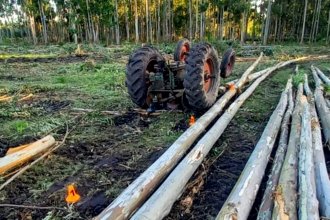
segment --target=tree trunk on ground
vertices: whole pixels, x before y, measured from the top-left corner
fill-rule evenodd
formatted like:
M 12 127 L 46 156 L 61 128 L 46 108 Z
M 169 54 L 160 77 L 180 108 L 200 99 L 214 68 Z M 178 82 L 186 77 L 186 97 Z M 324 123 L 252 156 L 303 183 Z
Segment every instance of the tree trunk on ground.
M 138 7 L 137 0 L 134 0 L 134 4 L 135 18 L 135 42 L 138 43 L 139 41 L 139 35 L 138 20 Z
M 266 45 L 267 44 L 269 29 L 271 18 L 271 9 L 272 1 L 270 0 L 268 0 L 267 15 L 266 21 L 264 34 L 263 37 L 263 45 Z
M 272 151 L 273 146 L 276 140 L 278 132 L 280 128 L 282 119 L 286 109 L 288 97 L 288 92 L 292 87 L 291 79 L 289 79 L 285 89 L 282 94 L 280 101 L 268 122 L 264 131 L 253 151 L 240 177 L 220 211 L 216 219 L 222 220 L 223 219 L 247 219 L 251 210 L 268 163 L 268 159 Z
M 0 158 L 0 174 L 2 174 L 13 169 L 22 164 L 30 160 L 37 155 L 42 152 L 46 150 L 55 144 L 55 139 L 51 136 L 49 135 L 31 144 L 20 151 L 10 154 L 7 156 Z
M 200 135 L 204 132 L 206 127 L 215 119 L 231 99 L 244 84 L 248 76 L 253 70 L 261 59 L 261 55 L 258 60 L 251 66 L 244 73 L 234 89 L 228 91 L 202 116 L 177 139 L 168 149 L 165 153 L 161 156 L 145 171 L 120 194 L 96 219 L 117 218 L 128 218 L 147 198 L 164 178 L 168 174 L 184 155 L 189 148 Z
M 316 87 L 315 89 L 314 96 L 317 109 L 319 115 L 321 120 L 322 130 L 325 140 L 326 143 L 330 143 L 330 113 L 323 95 L 323 90 L 322 83 L 318 76 L 314 67 L 315 66 L 311 66 L 312 72 L 314 79 Z
M 273 196 L 275 192 L 278 182 L 282 166 L 285 156 L 287 149 L 288 140 L 289 134 L 289 125 L 294 105 L 293 101 L 292 86 L 288 91 L 288 108 L 286 111 L 281 127 L 281 132 L 277 151 L 273 162 L 273 166 L 267 184 L 263 197 L 261 205 L 259 209 L 258 216 L 257 220 L 270 220 L 271 218 L 274 205 L 274 200 Z
M 300 119 L 301 109 L 301 97 L 303 94 L 303 85 L 299 84 L 295 103 L 295 107 L 292 116 L 292 120 L 289 140 L 288 142 L 287 153 L 286 153 L 279 180 L 275 195 L 275 203 L 272 216 L 272 219 L 285 219 L 298 220 L 296 206 L 297 208 L 297 181 L 298 175 L 297 171 L 298 161 L 298 153 L 300 137 L 300 131 L 301 123 Z
M 315 106 L 315 101 L 312 93 L 308 85 L 308 79 L 305 73 L 305 79 L 304 88 L 310 102 L 310 106 L 312 119 L 312 138 L 314 154 L 315 177 L 316 183 L 316 187 L 317 197 L 319 204 L 320 215 L 327 218 L 330 218 L 330 183 L 329 176 L 327 170 L 325 158 L 323 149 L 321 129 L 320 125 Z
M 299 201 L 298 205 L 299 215 L 299 219 L 319 219 L 318 201 L 316 197 L 315 177 L 314 168 L 313 153 L 312 138 L 311 123 L 310 108 L 306 96 L 302 96 L 302 100 L 301 100 L 303 108 L 302 114 L 301 125 L 302 123 L 301 130 L 300 142 L 299 157 L 299 165 L 298 169 L 299 183 Z
M 326 85 L 330 86 L 330 80 L 319 68 L 315 67 L 314 67 L 318 75 Z
M 303 19 L 303 24 L 301 37 L 300 42 L 300 44 L 303 44 L 305 29 L 306 22 L 307 8 L 308 4 L 308 0 L 305 0 L 304 14 Z
M 186 184 L 211 149 L 215 142 L 217 141 L 240 107 L 244 102 L 253 92 L 257 87 L 266 77 L 270 75 L 271 71 L 259 78 L 244 92 L 235 100 L 218 120 L 180 163 L 158 189 L 149 199 L 137 212 L 131 219 L 136 220 L 141 219 L 162 219 L 168 214 L 171 209 L 171 207 L 182 192 Z M 263 134 L 264 139 L 263 146 L 266 145 L 270 147 L 275 142 L 276 134 L 279 129 L 282 117 L 286 108 L 287 100 L 287 96 L 286 92 L 284 97 L 274 113 L 271 118 L 268 127 L 272 127 Z M 249 199 L 242 201 L 242 203 L 250 201 Z M 260 143 L 258 148 L 261 148 L 262 143 Z M 256 157 L 259 152 L 254 152 Z M 271 152 L 271 148 L 268 149 L 269 153 Z M 269 140 L 270 136 L 274 139 Z M 253 159 L 249 158 L 251 162 L 252 163 Z M 264 160 L 268 160 L 265 156 Z M 263 177 L 259 177 L 260 181 Z M 253 181 L 251 177 L 250 181 Z M 267 163 L 266 161 L 265 168 Z

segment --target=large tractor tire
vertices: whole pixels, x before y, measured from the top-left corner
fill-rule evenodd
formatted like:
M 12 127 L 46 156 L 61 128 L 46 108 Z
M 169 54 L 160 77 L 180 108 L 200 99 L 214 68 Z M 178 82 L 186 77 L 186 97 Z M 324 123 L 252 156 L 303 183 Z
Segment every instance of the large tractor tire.
M 192 47 L 186 61 L 186 71 L 183 84 L 185 89 L 185 94 L 189 104 L 193 110 L 198 111 L 203 111 L 207 109 L 214 104 L 218 94 L 219 86 L 220 82 L 219 67 L 218 55 L 216 51 L 210 44 L 206 43 L 202 43 L 196 45 Z
M 190 50 L 191 45 L 189 40 L 187 39 L 181 39 L 177 44 L 176 51 L 175 49 L 174 55 L 174 59 L 175 61 L 179 61 L 184 62 L 186 60 L 187 56 L 187 54 Z
M 148 96 L 147 92 L 150 85 L 149 76 L 149 72 L 155 72 L 154 65 L 160 60 L 164 60 L 164 58 L 157 49 L 149 46 L 144 46 L 144 47 L 137 49 L 129 58 L 126 71 L 126 83 L 131 100 L 137 105 L 142 108 L 146 108 L 152 103 L 152 98 Z
M 222 61 L 220 67 L 220 74 L 222 78 L 225 78 L 231 75 L 232 71 L 234 67 L 235 62 L 235 58 L 236 58 L 234 50 L 230 48 L 224 54 L 222 58 Z

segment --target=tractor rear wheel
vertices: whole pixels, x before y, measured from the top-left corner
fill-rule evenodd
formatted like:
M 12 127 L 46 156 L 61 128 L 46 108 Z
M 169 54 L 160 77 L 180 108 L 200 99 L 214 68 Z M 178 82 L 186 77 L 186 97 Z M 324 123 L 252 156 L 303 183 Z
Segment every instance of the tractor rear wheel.
M 129 57 L 129 59 L 126 70 L 126 85 L 128 89 L 128 92 L 130 96 L 132 101 L 140 107 L 142 108 L 146 108 L 152 103 L 152 98 L 148 96 L 148 89 L 150 85 L 149 74 L 151 72 L 156 72 L 154 67 L 157 62 L 164 59 L 164 58 L 157 49 L 149 46 L 145 46 L 138 49 Z
M 220 67 L 220 74 L 222 78 L 225 78 L 229 76 L 232 72 L 235 62 L 235 54 L 234 50 L 230 48 L 224 54 L 222 58 L 221 64 Z
M 185 94 L 189 104 L 194 110 L 199 111 L 203 111 L 213 105 L 217 97 L 220 83 L 219 66 L 218 55 L 216 51 L 210 44 L 206 43 L 203 43 L 193 46 L 186 61 L 186 71 L 183 84 L 185 89 Z
M 176 51 L 175 49 L 174 55 L 174 59 L 175 61 L 179 61 L 183 62 L 185 61 L 187 57 L 187 54 L 190 50 L 190 46 L 191 48 L 190 41 L 187 39 L 181 39 L 177 44 Z

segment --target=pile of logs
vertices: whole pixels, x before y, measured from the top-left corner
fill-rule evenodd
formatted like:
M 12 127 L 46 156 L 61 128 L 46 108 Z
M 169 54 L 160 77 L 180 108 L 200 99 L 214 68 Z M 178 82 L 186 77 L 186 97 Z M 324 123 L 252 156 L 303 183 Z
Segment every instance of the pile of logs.
M 322 210 L 330 207 L 326 202 L 326 206 L 322 206 L 320 195 L 326 195 L 325 191 L 330 185 L 324 185 L 329 179 L 326 172 L 320 130 L 318 123 L 317 114 L 312 112 L 314 105 L 314 96 L 307 92 L 308 86 L 307 81 L 305 87 L 306 98 L 303 92 L 303 84 L 299 84 L 295 104 L 293 101 L 294 93 L 291 79 L 289 79 L 280 100 L 236 185 L 219 213 L 217 219 L 246 219 L 249 215 L 274 147 L 278 147 L 258 218 L 263 219 L 269 219 L 273 216 L 280 216 L 286 219 L 297 219 L 297 212 L 296 205 L 299 207 L 299 216 L 318 216 L 318 200 L 320 203 L 320 212 L 322 216 L 327 216 Z M 134 181 L 99 215 L 94 219 L 162 219 L 169 213 L 174 203 L 181 195 L 187 183 L 209 152 L 215 143 L 223 133 L 237 111 L 263 80 L 276 70 L 291 64 L 306 60 L 306 57 L 283 62 L 259 72 L 251 74 L 262 58 L 263 54 L 247 69 L 240 79 L 231 82 L 226 91 L 210 110 L 201 117 L 174 142 L 162 156 Z M 230 100 L 241 91 L 246 83 L 255 79 L 255 81 L 225 109 Z M 204 129 L 221 114 L 222 114 L 208 131 Z M 319 181 L 315 181 L 314 175 L 322 177 Z M 299 195 L 298 205 L 296 204 L 298 191 Z M 320 111 L 317 102 L 315 100 L 318 112 Z M 197 138 L 201 139 L 193 146 Z M 330 197 L 323 198 L 324 203 Z M 275 142 L 279 135 L 279 143 Z M 315 165 L 319 170 L 314 169 Z

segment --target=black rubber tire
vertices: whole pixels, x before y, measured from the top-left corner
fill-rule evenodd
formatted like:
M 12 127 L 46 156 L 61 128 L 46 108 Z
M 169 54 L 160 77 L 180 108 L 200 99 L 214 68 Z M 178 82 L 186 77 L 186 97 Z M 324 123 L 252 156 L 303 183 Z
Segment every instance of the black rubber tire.
M 221 64 L 220 67 L 220 74 L 222 78 L 226 78 L 231 75 L 232 71 L 234 67 L 236 57 L 235 52 L 232 48 L 228 48 L 230 49 L 227 49 L 222 58 Z
M 188 47 L 188 51 L 190 50 L 191 46 L 190 42 L 189 40 L 184 38 L 179 41 L 178 41 L 174 54 L 174 60 L 177 61 L 182 61 L 181 58 L 182 48 L 183 46 L 187 46 Z M 185 60 L 187 57 L 186 55 Z
M 213 105 L 216 100 L 218 93 L 220 81 L 218 55 L 216 51 L 210 44 L 206 43 L 202 43 L 196 45 L 192 47 L 186 61 L 186 72 L 184 76 L 184 80 L 183 84 L 185 89 L 185 94 L 189 104 L 193 110 L 198 111 L 203 111 L 207 109 Z M 212 64 L 212 76 L 214 77 L 211 82 L 210 88 L 206 92 L 204 89 L 204 63 L 208 60 L 210 60 Z
M 149 86 L 147 80 L 147 69 L 152 71 L 154 65 L 160 60 L 164 60 L 164 58 L 157 49 L 150 46 L 145 46 L 140 48 L 135 51 L 130 55 L 126 70 L 126 85 L 128 89 L 128 92 L 130 96 L 132 101 L 137 105 L 142 108 L 148 108 L 147 99 L 147 92 Z

